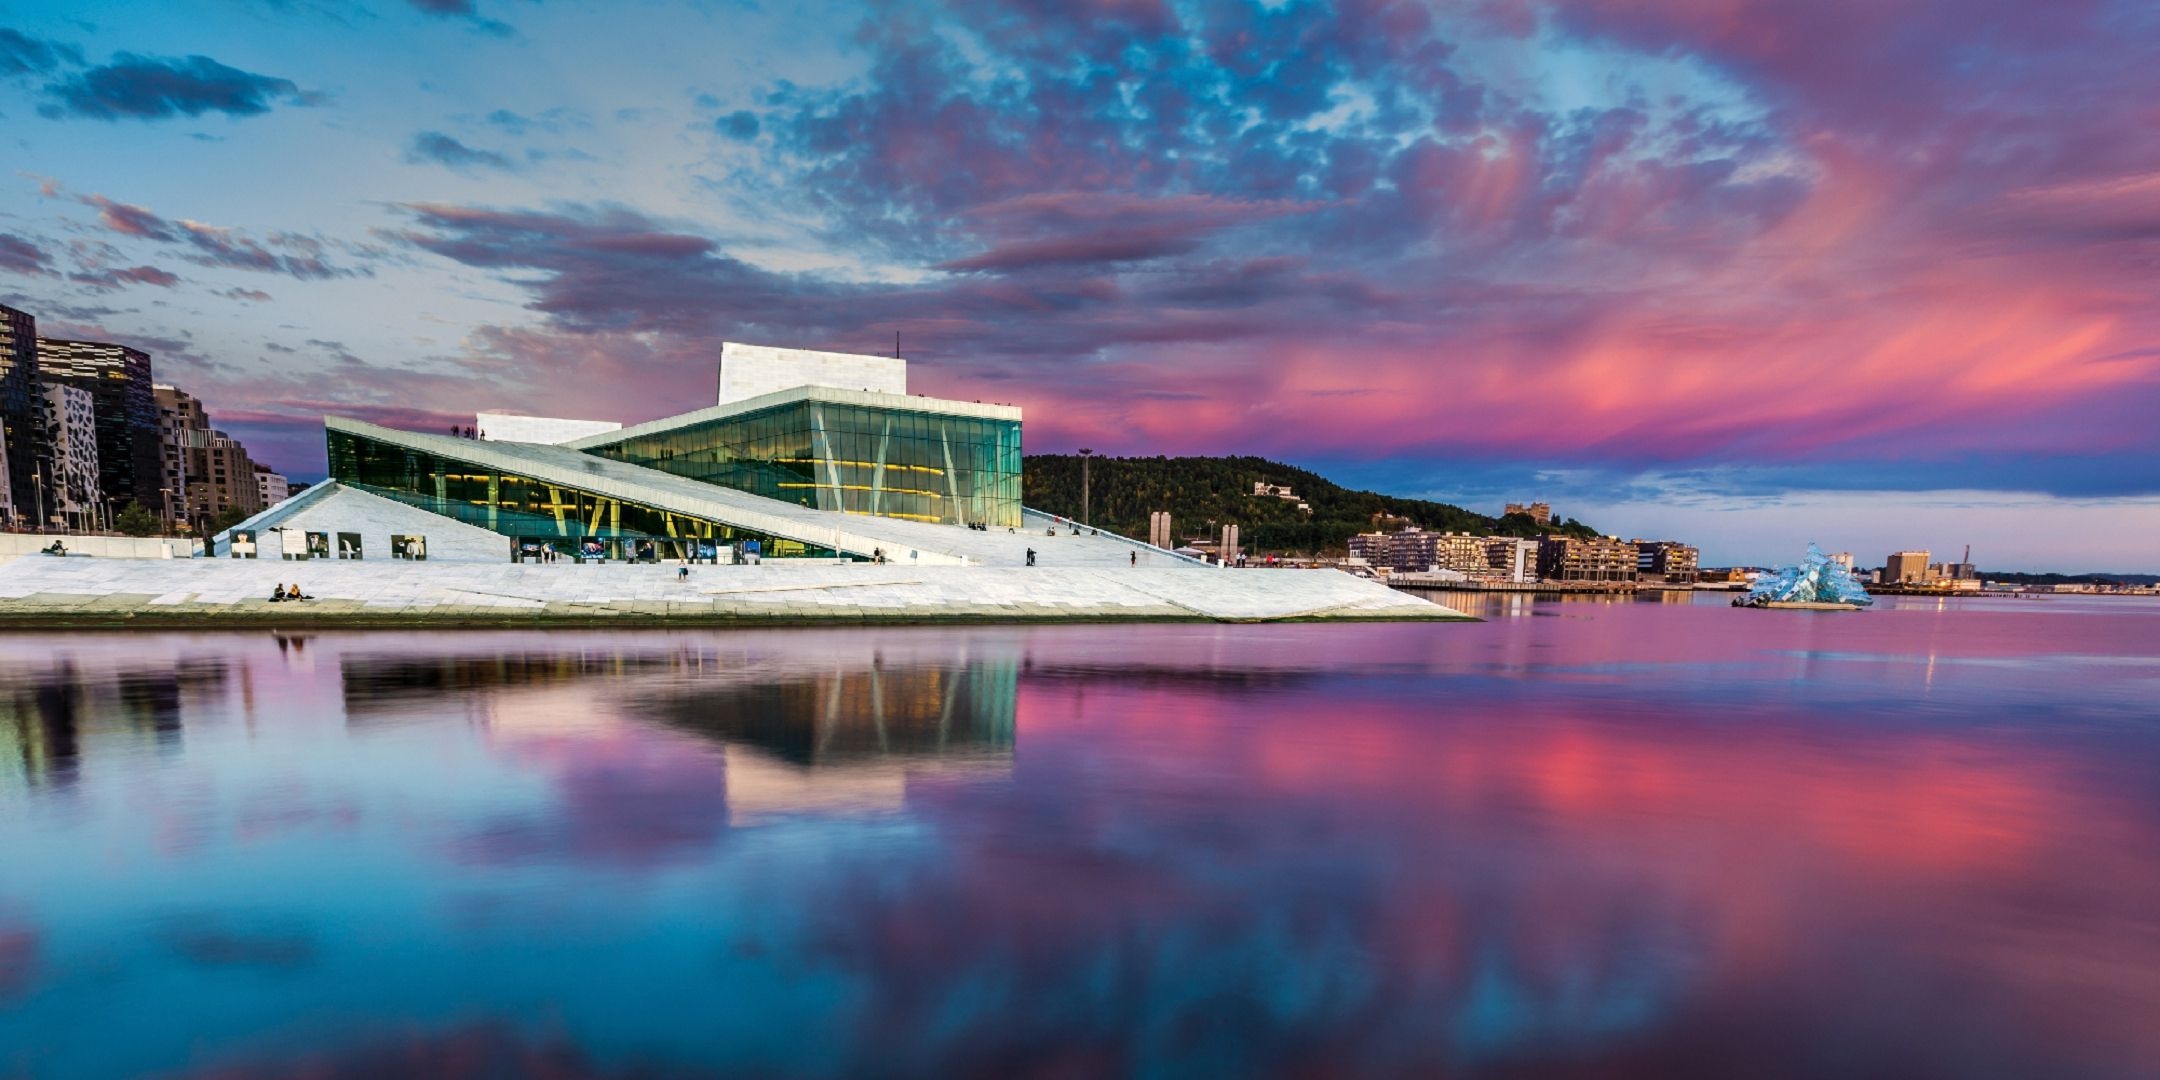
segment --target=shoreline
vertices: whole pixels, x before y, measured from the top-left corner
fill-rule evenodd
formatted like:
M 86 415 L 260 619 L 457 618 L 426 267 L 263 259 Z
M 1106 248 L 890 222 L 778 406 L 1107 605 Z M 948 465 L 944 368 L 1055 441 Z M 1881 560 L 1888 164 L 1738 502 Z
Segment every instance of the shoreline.
M 1486 622 L 1473 615 L 1420 615 L 1397 612 L 1239 617 L 1162 613 L 1121 614 L 1056 612 L 1016 613 L 837 611 L 827 614 L 728 612 L 651 612 L 626 606 L 525 614 L 359 610 L 339 604 L 313 611 L 264 602 L 220 611 L 115 609 L 87 605 L 68 608 L 0 605 L 0 634 L 39 632 L 216 630 L 444 630 L 719 629 L 860 626 L 896 627 L 1163 624 L 1287 624 L 1413 622 Z
M 697 566 L 686 579 L 677 565 L 590 565 L 416 562 L 279 562 L 244 560 L 128 560 L 84 559 L 21 560 L 0 566 L 0 630 L 263 627 L 439 628 L 1017 624 L 1147 622 L 1469 621 L 1464 612 L 1333 571 L 1253 575 L 1195 568 L 983 567 L 840 564 Z M 272 602 L 272 588 L 299 581 L 315 600 Z

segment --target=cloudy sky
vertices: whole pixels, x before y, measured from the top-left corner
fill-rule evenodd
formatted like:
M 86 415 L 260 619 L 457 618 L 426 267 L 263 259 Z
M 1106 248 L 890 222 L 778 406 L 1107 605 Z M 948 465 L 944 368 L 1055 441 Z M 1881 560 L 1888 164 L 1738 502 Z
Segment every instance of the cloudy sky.
M 299 477 L 320 475 L 325 411 L 434 430 L 483 407 L 636 421 L 709 402 L 720 339 L 883 352 L 898 332 L 920 391 L 1026 405 L 1030 450 L 1268 454 L 1356 484 L 1494 510 L 1505 497 L 1539 497 L 1613 532 L 1693 538 L 1711 562 L 1787 557 L 1811 537 L 1875 560 L 1892 547 L 1972 545 L 1988 568 L 2160 569 L 2160 7 L 2145 0 L 894 0 L 878 3 L 687 0 L 240 0 L 127 4 L 15 0 L 0 23 L 0 301 L 33 311 L 45 333 L 132 341 L 263 458 Z

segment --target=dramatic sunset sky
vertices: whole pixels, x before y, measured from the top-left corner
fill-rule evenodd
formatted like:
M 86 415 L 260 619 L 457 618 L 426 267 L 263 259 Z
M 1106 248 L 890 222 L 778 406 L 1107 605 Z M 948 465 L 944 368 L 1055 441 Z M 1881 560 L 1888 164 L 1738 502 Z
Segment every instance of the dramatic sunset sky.
M 885 3 L 688 0 L 229 0 L 221 3 L 13 0 L 0 19 L 0 298 L 39 316 L 43 333 L 131 341 L 266 460 L 298 477 L 320 476 L 325 411 L 435 431 L 481 407 L 637 421 L 710 402 L 720 339 L 882 352 L 899 332 L 918 391 L 1024 404 L 1030 451 L 1268 454 L 1360 485 L 1496 511 L 1506 497 L 1538 497 L 1612 532 L 1694 539 L 1711 563 L 1789 558 L 1811 537 L 1876 563 L 1892 547 L 1974 548 L 1985 568 L 2160 570 L 2160 6 L 2146 0 L 895 0 Z

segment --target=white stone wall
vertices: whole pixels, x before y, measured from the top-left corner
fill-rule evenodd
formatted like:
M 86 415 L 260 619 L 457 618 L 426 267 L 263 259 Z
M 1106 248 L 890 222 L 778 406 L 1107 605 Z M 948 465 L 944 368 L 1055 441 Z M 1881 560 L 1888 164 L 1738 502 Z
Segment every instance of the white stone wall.
M 722 347 L 717 404 L 725 404 L 805 385 L 906 395 L 906 361 L 894 357 L 826 352 L 725 342 Z
M 185 557 L 190 554 L 190 541 L 182 538 L 161 537 L 85 536 L 46 534 L 0 533 L 0 562 L 20 557 L 37 557 L 55 541 L 62 543 L 71 557 L 158 559 Z
M 392 534 L 417 534 L 426 537 L 428 561 L 508 563 L 511 538 L 362 491 L 343 486 L 270 525 L 286 530 L 280 535 L 267 527 L 258 529 L 258 558 L 278 558 L 282 550 L 304 551 L 304 532 L 328 532 L 334 560 L 338 532 L 356 532 L 362 535 L 362 556 L 365 561 L 390 560 Z
M 578 439 L 620 430 L 623 425 L 613 421 L 562 418 L 483 412 L 476 414 L 476 434 L 482 440 L 553 444 L 562 444 Z

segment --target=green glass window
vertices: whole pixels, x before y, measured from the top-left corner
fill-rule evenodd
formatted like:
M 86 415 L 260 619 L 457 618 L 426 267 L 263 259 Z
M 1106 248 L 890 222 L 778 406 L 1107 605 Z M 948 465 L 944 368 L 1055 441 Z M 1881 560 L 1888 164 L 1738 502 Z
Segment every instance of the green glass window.
M 497 472 L 488 468 L 332 429 L 326 437 L 330 476 L 341 483 L 511 537 L 531 539 L 658 541 L 661 552 L 671 557 L 692 540 L 723 544 L 757 539 L 768 556 L 835 557 L 831 550 L 538 479 Z
M 956 524 L 1019 525 L 1021 500 L 1019 422 L 804 400 L 756 412 L 646 434 L 594 449 L 593 453 L 786 502 L 826 510 Z

